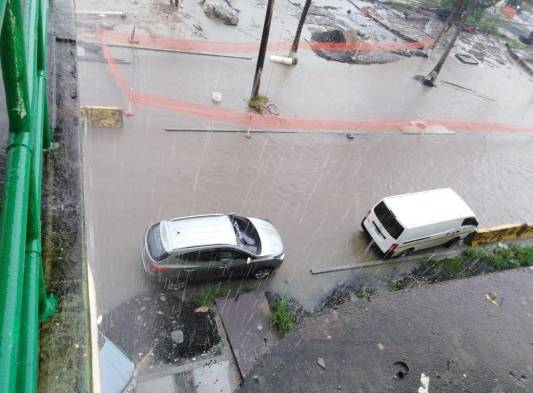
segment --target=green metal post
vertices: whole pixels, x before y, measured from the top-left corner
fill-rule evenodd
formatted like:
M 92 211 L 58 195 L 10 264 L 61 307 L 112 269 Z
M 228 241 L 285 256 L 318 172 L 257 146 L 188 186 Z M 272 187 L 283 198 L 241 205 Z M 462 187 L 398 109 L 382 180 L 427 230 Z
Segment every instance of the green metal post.
M 0 0 L 0 31 L 2 30 L 4 17 L 6 8 L 6 0 Z
M 9 0 L 6 5 L 1 34 L 0 56 L 1 60 L 10 130 L 7 152 L 7 173 L 5 181 L 3 206 L 0 215 L 0 393 L 13 393 L 16 387 L 20 332 L 23 272 L 23 262 L 25 257 L 29 182 L 32 151 L 31 149 L 32 139 L 30 132 L 30 115 L 25 56 L 20 3 L 14 0 Z
M 40 240 L 31 240 L 27 242 L 24 275 L 23 298 L 22 307 L 22 319 L 24 322 L 21 327 L 20 339 L 20 358 L 18 368 L 18 380 L 17 393 L 37 393 L 38 369 L 38 352 L 39 348 L 38 341 L 39 317 L 39 266 L 41 257 L 40 248 Z
M 28 239 L 38 240 L 39 248 L 34 251 L 39 253 L 38 261 L 39 263 L 37 276 L 39 285 L 39 312 L 40 320 L 43 321 L 55 313 L 56 305 L 56 299 L 52 296 L 48 296 L 46 292 L 44 277 L 44 271 L 42 267 L 41 246 L 41 239 L 42 235 L 41 224 L 41 212 L 42 200 L 41 196 L 42 182 L 43 138 L 44 130 L 48 128 L 46 112 L 46 84 L 45 73 L 41 70 L 38 74 L 39 89 L 36 103 L 39 107 L 37 109 L 37 121 L 34 128 L 34 152 L 31 171 L 30 182 L 29 207 L 28 220 Z
M 43 148 L 46 150 L 50 148 L 52 144 L 52 135 L 49 122 L 48 109 L 48 100 L 46 95 L 45 94 L 44 101 L 44 112 L 43 117 L 44 115 L 43 130 Z
M 38 49 L 38 34 L 40 33 L 38 29 L 39 17 L 39 1 L 31 0 L 26 1 L 26 6 L 23 11 L 23 15 L 24 27 L 23 32 L 26 51 L 26 63 L 27 85 L 29 89 L 29 104 L 31 109 L 35 108 L 32 104 L 34 97 L 32 90 L 37 84 L 35 80 L 37 71 L 37 60 L 39 56 Z
M 44 76 L 46 79 L 47 71 L 46 65 L 47 55 L 46 49 L 47 35 L 48 0 L 38 0 L 40 4 L 40 9 L 38 25 L 39 46 L 38 48 L 39 54 L 37 64 L 38 69 L 44 71 Z M 45 93 L 44 99 L 43 144 L 43 149 L 49 149 L 52 142 L 51 130 L 50 129 L 48 113 L 48 97 Z
M 7 4 L 4 20 L 4 24 L 1 32 L 0 39 L 2 43 L 0 46 L 0 58 L 2 61 L 2 67 L 6 97 L 7 109 L 9 118 L 10 132 L 15 133 L 24 131 L 28 133 L 29 111 L 29 97 L 26 75 L 25 49 L 23 36 L 20 5 L 17 1 L 9 0 Z
M 37 84 L 34 90 L 34 97 L 33 102 L 35 106 L 35 121 L 32 125 L 34 140 L 33 147 L 35 152 L 31 165 L 29 205 L 30 207 L 28 217 L 28 228 L 33 227 L 35 232 L 32 237 L 29 229 L 25 260 L 22 311 L 22 318 L 24 322 L 21 326 L 20 354 L 17 393 L 35 393 L 37 389 L 38 367 L 38 340 L 40 285 L 41 245 L 41 208 L 42 158 L 42 139 L 44 103 L 44 98 L 46 94 L 44 74 L 41 70 L 37 76 Z

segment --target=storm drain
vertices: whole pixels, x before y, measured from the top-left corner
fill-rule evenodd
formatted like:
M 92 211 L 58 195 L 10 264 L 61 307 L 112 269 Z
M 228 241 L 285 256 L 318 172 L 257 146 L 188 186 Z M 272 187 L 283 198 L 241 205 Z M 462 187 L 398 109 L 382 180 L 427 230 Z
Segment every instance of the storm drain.
M 468 54 L 464 53 L 460 54 L 455 54 L 455 57 L 460 61 L 465 64 L 472 65 L 478 65 L 479 63 L 475 58 Z

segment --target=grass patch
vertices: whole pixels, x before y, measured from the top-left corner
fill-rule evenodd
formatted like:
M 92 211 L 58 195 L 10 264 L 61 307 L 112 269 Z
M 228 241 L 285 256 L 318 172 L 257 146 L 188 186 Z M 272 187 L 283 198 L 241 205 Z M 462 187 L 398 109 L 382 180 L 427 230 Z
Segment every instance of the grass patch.
M 261 111 L 269 101 L 268 97 L 264 95 L 256 95 L 258 96 L 249 99 L 248 102 L 248 106 L 257 111 Z
M 471 249 L 464 253 L 465 257 L 472 261 L 481 262 L 487 264 L 491 271 L 499 271 L 522 267 L 533 266 L 533 247 L 527 246 L 509 245 L 511 246 L 500 247 L 496 247 L 489 249 Z
M 215 299 L 228 296 L 231 290 L 231 289 L 223 287 L 217 286 L 210 286 L 203 289 L 195 300 L 196 306 L 209 306 L 214 303 Z
M 270 306 L 271 310 L 270 321 L 274 329 L 280 338 L 293 329 L 295 317 L 291 307 L 290 301 L 285 298 L 276 298 Z
M 388 292 L 394 292 L 403 289 L 416 287 L 428 283 L 435 283 L 454 279 L 467 277 L 522 267 L 533 266 L 533 246 L 506 245 L 502 247 L 484 248 L 472 248 L 465 251 L 461 256 L 437 260 L 431 259 L 424 261 L 410 273 L 395 278 L 388 283 Z
M 500 31 L 501 23 L 499 20 L 497 20 L 485 17 L 483 17 L 474 23 L 478 29 L 482 32 L 489 34 L 502 41 L 507 43 L 514 48 L 521 49 L 530 52 L 533 50 L 532 47 L 524 43 L 518 39 L 509 36 L 505 34 Z
M 401 283 L 402 282 L 394 281 L 394 280 L 388 283 L 387 288 L 388 292 L 395 292 L 405 288 Z

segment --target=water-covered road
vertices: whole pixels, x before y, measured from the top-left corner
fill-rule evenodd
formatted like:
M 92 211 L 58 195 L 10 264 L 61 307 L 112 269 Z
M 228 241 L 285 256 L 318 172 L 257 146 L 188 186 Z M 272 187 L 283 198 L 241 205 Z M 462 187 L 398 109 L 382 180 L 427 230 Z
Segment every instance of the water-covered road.
M 309 270 L 357 263 L 377 258 L 367 251 L 367 244 L 360 234 L 360 221 L 372 204 L 384 196 L 439 187 L 453 187 L 470 203 L 484 226 L 532 219 L 533 209 L 529 203 L 533 188 L 532 133 L 513 132 L 513 126 L 532 126 L 531 79 L 515 65 L 470 67 L 450 58 L 440 77 L 444 83 L 435 89 L 427 89 L 412 77 L 427 72 L 437 59 L 410 58 L 396 63 L 377 65 L 351 65 L 323 60 L 309 50 L 300 52 L 300 64 L 294 69 L 266 62 L 262 89 L 278 107 L 281 115 L 305 120 L 296 131 L 304 131 L 314 120 L 366 122 L 371 129 L 359 128 L 353 139 L 347 139 L 343 132 L 328 134 L 313 126 L 311 132 L 289 134 L 261 133 L 247 139 L 243 133 L 222 133 L 218 130 L 242 129 L 242 124 L 227 124 L 219 120 L 220 109 L 245 113 L 255 65 L 253 60 L 187 55 L 175 53 L 111 48 L 110 54 L 126 62 L 115 66 L 113 74 L 105 62 L 80 62 L 81 105 L 112 105 L 127 108 L 126 86 L 152 95 L 131 105 L 135 116 L 126 118 L 122 129 L 86 128 L 83 141 L 85 190 L 89 257 L 96 276 L 97 298 L 102 313 L 132 297 L 153 290 L 140 266 L 140 252 L 145 228 L 163 218 L 215 212 L 233 212 L 270 219 L 279 228 L 286 246 L 286 261 L 267 286 L 272 290 L 292 296 L 311 309 L 336 285 L 352 280 L 374 283 L 400 265 L 311 276 Z M 394 120 L 443 119 L 460 131 L 453 135 L 402 135 Z M 278 42 L 286 35 L 285 26 L 278 17 L 272 33 Z M 220 105 L 210 102 L 214 90 L 223 93 Z M 183 130 L 199 129 L 213 132 L 164 131 L 168 127 Z M 505 133 L 490 124 L 496 123 L 510 124 Z M 125 78 L 119 88 L 117 75 Z
M 270 288 L 292 295 L 308 307 L 340 281 L 349 280 L 355 273 L 347 272 L 312 276 L 309 269 L 351 264 L 376 258 L 367 251 L 367 243 L 361 235 L 359 223 L 372 204 L 384 196 L 441 187 L 452 187 L 460 193 L 476 212 L 482 226 L 524 221 L 533 216 L 530 198 L 533 188 L 533 160 L 530 153 L 533 148 L 532 135 L 483 134 L 428 135 L 424 136 L 396 134 L 358 135 L 351 141 L 342 134 L 325 135 L 315 134 L 255 134 L 248 140 L 243 133 L 166 132 L 156 125 L 160 117 L 140 111 L 135 119 L 127 120 L 124 130 L 89 129 L 85 138 L 86 201 L 98 299 L 105 308 L 112 307 L 142 291 L 145 277 L 140 264 L 140 251 L 143 235 L 147 226 L 164 218 L 216 212 L 235 212 L 245 215 L 269 218 L 279 229 L 286 245 L 286 261 L 271 281 Z M 382 267 L 375 274 L 389 274 L 388 268 Z

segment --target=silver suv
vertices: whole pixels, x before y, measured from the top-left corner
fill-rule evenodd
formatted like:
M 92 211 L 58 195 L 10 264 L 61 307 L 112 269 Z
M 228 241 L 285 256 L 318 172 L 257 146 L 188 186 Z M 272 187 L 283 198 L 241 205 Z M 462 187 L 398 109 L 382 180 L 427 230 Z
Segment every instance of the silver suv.
M 252 276 L 259 279 L 268 277 L 272 271 L 280 266 L 284 258 L 284 247 L 279 233 L 268 220 L 240 216 L 232 214 L 213 214 L 207 215 L 193 216 L 164 220 L 152 226 L 146 231 L 142 255 L 143 265 L 146 272 L 152 275 L 173 278 L 183 281 L 191 279 L 216 279 L 240 276 Z

